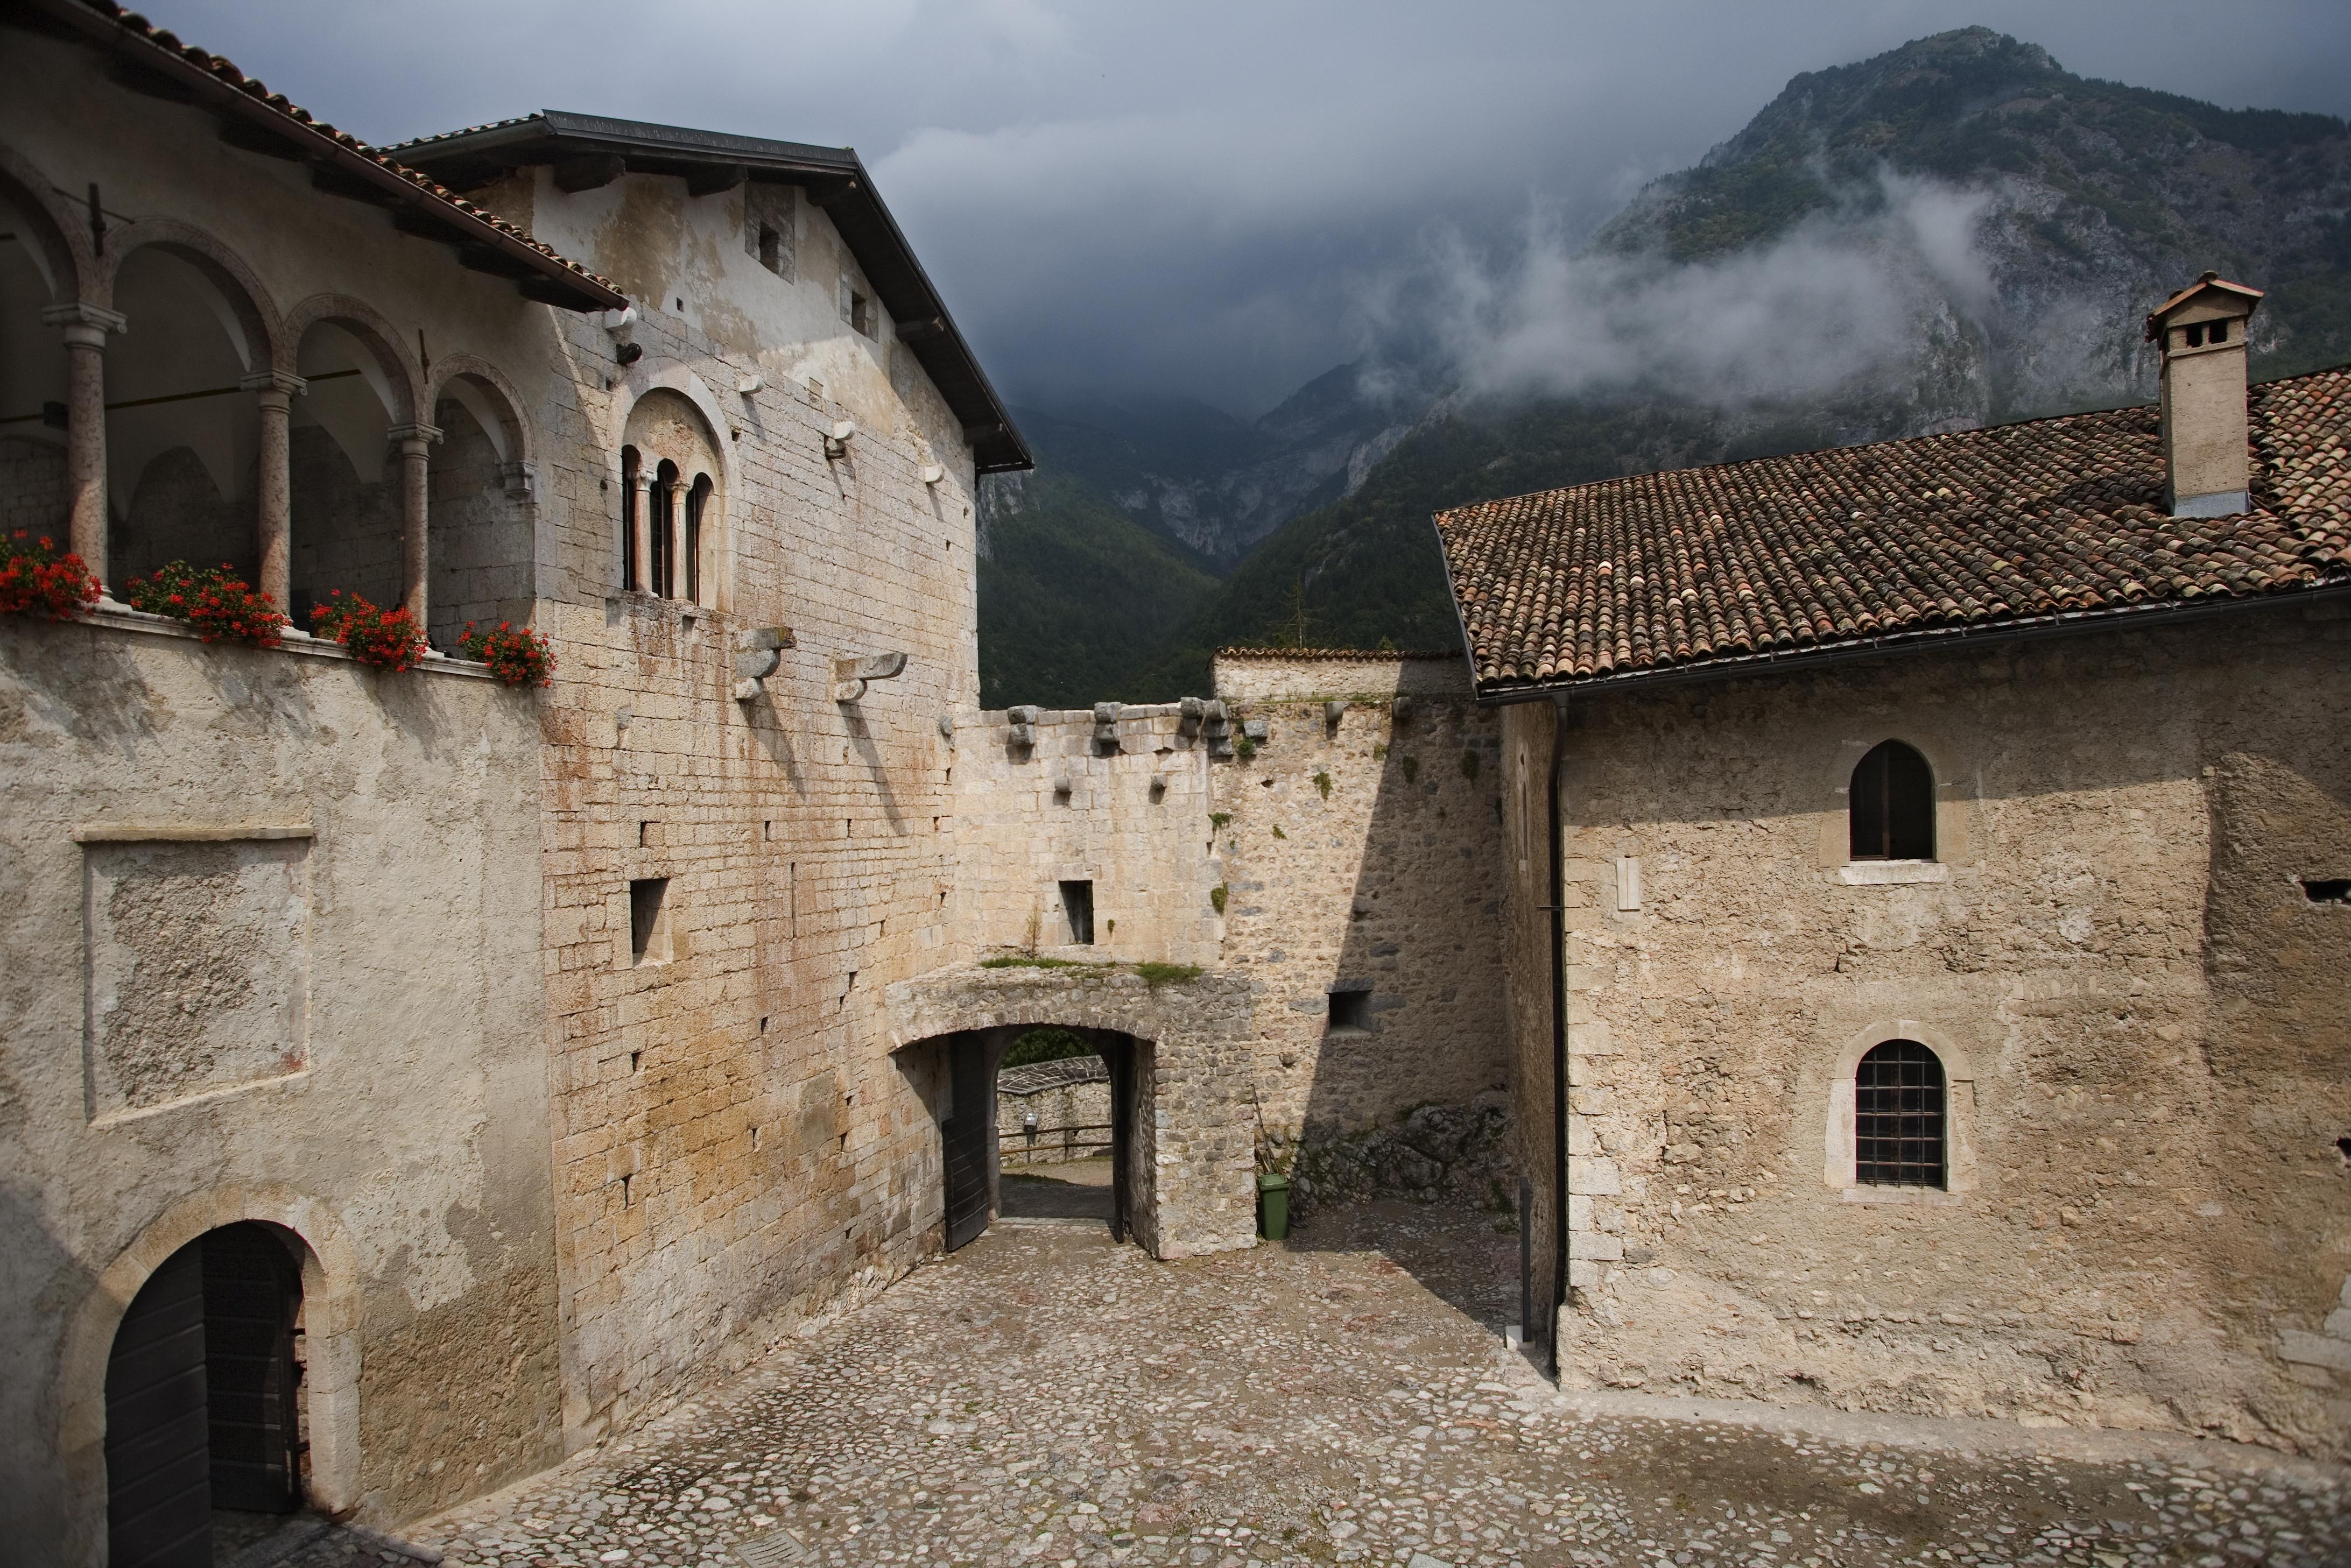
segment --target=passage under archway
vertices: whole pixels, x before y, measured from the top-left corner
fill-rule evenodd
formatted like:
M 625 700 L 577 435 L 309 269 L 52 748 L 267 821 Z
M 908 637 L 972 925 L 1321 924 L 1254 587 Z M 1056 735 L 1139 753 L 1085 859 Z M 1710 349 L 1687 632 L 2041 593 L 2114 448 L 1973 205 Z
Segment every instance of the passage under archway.
M 128 1309 L 114 1338 L 105 1380 L 110 1568 L 212 1568 L 216 1534 L 235 1539 L 301 1505 L 299 1241 L 289 1231 L 246 1220 L 213 1231 L 179 1249 L 151 1275 Z
M 1151 1043 L 1113 1031 L 1049 1026 L 1004 1027 L 951 1034 L 936 1042 L 946 1070 L 939 1103 L 946 1250 L 954 1251 L 977 1238 L 998 1219 L 1103 1223 L 1120 1241 L 1134 1234 L 1137 1215 L 1149 1202 L 1149 1172 L 1134 1147 L 1149 1079 Z

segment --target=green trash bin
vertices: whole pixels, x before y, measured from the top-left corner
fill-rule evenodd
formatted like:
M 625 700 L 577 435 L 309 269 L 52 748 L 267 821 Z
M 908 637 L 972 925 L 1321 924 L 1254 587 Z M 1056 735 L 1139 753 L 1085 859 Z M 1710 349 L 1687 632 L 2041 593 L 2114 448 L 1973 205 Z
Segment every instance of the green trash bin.
M 1260 1235 L 1267 1239 L 1278 1241 L 1286 1239 L 1289 1222 L 1289 1181 L 1285 1176 L 1276 1173 L 1261 1173 L 1258 1176 Z

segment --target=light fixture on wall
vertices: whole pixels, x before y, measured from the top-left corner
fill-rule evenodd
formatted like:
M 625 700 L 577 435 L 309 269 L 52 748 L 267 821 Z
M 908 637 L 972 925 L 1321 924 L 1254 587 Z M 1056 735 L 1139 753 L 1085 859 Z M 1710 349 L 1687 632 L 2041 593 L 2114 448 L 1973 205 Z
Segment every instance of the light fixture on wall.
M 943 482 L 946 472 L 942 465 L 935 464 L 925 464 L 919 471 L 921 483 L 926 486 L 934 486 Z
M 846 458 L 849 441 L 856 435 L 856 427 L 852 421 L 843 421 L 835 423 L 824 442 L 824 452 L 829 461 Z

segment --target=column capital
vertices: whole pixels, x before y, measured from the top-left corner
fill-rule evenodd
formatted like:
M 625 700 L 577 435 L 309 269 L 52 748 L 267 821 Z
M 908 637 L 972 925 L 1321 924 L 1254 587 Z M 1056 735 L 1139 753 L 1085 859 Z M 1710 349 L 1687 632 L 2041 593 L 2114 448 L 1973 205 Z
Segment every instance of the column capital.
M 253 372 L 240 379 L 238 385 L 243 389 L 265 393 L 274 391 L 289 397 L 302 395 L 307 391 L 308 383 L 305 378 L 273 369 Z
M 425 422 L 416 422 L 392 425 L 386 434 L 406 452 L 422 452 L 429 444 L 442 440 L 443 432 L 439 427 Z
M 102 346 L 105 334 L 127 332 L 128 319 L 125 314 L 78 302 L 43 306 L 39 314 L 44 324 L 66 328 L 68 342 Z

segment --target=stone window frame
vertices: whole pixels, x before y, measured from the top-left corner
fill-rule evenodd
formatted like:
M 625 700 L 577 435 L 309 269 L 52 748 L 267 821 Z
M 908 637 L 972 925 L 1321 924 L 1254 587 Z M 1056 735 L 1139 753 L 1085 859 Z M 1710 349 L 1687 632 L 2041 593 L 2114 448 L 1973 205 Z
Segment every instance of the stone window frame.
M 1900 724 L 1839 740 L 1823 763 L 1820 777 L 1820 827 L 1814 863 L 1841 885 L 1857 887 L 1948 883 L 1957 868 L 1976 864 L 1975 805 L 1977 798 L 1971 749 L 1959 746 L 1938 726 L 1905 720 Z M 1937 858 L 1931 862 L 1856 861 L 1850 857 L 1850 787 L 1856 766 L 1878 745 L 1888 740 L 1901 741 L 1925 758 L 1935 777 Z
M 1897 1018 L 1875 1021 L 1849 1038 L 1839 1051 L 1828 1085 L 1823 1142 L 1823 1182 L 1845 1203 L 1957 1205 L 1980 1188 L 1981 1180 L 1977 1136 L 1976 1075 L 1970 1054 L 1942 1031 L 1922 1021 Z M 1914 1040 L 1935 1052 L 1945 1077 L 1945 1186 L 1940 1189 L 1865 1185 L 1856 1179 L 1856 1080 L 1860 1061 L 1876 1046 L 1895 1040 Z
M 716 468 L 712 503 L 703 518 L 709 577 L 702 601 L 663 600 L 659 603 L 687 615 L 731 615 L 737 577 L 747 545 L 738 518 L 748 515 L 749 497 L 736 440 L 728 439 L 736 427 L 707 384 L 694 369 L 679 361 L 648 353 L 622 370 L 602 413 L 600 441 L 605 462 L 605 480 L 617 489 L 628 482 L 622 469 L 622 449 L 632 445 L 628 426 L 635 406 L 650 393 L 664 389 L 684 398 L 701 416 Z M 608 507 L 610 519 L 616 528 L 625 514 L 617 495 Z M 612 592 L 625 594 L 614 571 Z M 640 575 L 649 572 L 650 561 L 639 561 Z M 616 550 L 611 557 L 616 567 L 622 557 Z

